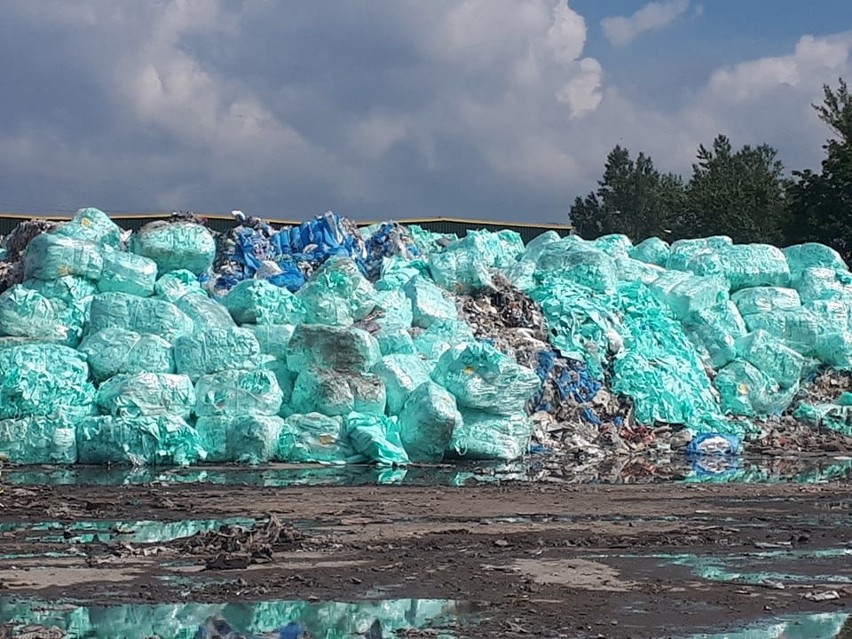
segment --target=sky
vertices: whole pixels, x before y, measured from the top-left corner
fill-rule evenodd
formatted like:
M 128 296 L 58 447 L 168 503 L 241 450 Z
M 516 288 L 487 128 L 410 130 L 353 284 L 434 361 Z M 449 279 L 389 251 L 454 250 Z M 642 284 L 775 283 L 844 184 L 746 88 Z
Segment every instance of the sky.
M 329 210 L 362 220 L 443 216 L 535 222 L 565 222 L 573 198 L 595 188 L 607 154 L 616 143 L 651 155 L 659 169 L 689 175 L 697 148 L 724 132 L 736 145 L 769 143 L 788 169 L 818 168 L 829 132 L 809 106 L 821 100 L 823 85 L 852 78 L 852 4 L 847 0 L 658 0 L 318 0 L 5 0 L 0 37 L 0 211 L 53 214 L 93 205 L 114 213 L 183 210 L 223 214 L 235 209 L 266 218 L 305 219 Z

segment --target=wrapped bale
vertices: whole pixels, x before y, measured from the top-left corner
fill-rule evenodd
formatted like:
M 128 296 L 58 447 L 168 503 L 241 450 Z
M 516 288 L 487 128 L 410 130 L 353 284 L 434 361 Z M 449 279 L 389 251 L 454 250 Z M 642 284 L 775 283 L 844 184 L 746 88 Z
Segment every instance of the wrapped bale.
M 204 458 L 205 452 L 200 444 L 197 432 L 181 417 L 174 415 L 123 417 L 106 416 L 89 417 L 77 425 L 77 446 L 79 462 L 85 464 L 131 464 L 135 466 L 152 465 L 169 465 L 186 466 Z
M 17 464 L 74 464 L 77 460 L 75 423 L 61 417 L 46 419 L 42 417 L 25 417 L 17 419 L 8 419 L 0 420 L 0 459 Z
M 291 402 L 295 379 L 295 375 L 288 369 L 285 362 L 277 359 L 270 355 L 262 355 L 259 359 L 258 364 L 258 368 L 271 371 L 275 376 L 282 393 L 282 403 L 278 414 L 282 417 L 287 417 L 293 412 L 291 409 Z
M 395 354 L 414 354 L 417 352 L 415 346 L 414 341 L 409 332 L 404 329 L 383 329 L 374 335 L 379 345 L 381 355 L 384 356 Z
M 196 404 L 195 413 L 198 417 L 256 415 L 277 415 L 281 407 L 283 396 L 275 374 L 271 371 L 258 369 L 256 370 L 230 370 L 203 376 L 196 383 Z
M 188 222 L 173 222 L 155 221 L 147 224 L 132 236 L 130 248 L 133 253 L 152 259 L 157 265 L 160 272 L 164 273 L 181 269 L 187 270 L 197 275 L 206 271 L 212 266 L 216 251 L 215 240 L 208 229 L 200 225 Z
M 79 343 L 86 317 L 86 304 L 68 304 L 58 299 L 51 299 L 23 285 L 16 285 L 0 294 L 0 335 L 28 338 L 39 341 L 52 342 L 73 347 Z
M 278 325 L 247 325 L 244 327 L 252 332 L 260 345 L 261 353 L 271 355 L 276 358 L 282 360 L 286 360 L 289 350 L 289 344 L 296 327 L 291 324 L 282 324 Z
M 263 280 L 257 280 L 251 279 L 240 282 L 222 299 L 222 303 L 238 324 L 300 324 L 305 319 L 305 309 L 301 300 L 286 289 L 275 286 Z
M 488 231 L 469 231 L 464 238 L 449 243 L 442 251 L 429 253 L 429 269 L 436 283 L 448 290 L 458 293 L 465 293 L 491 285 L 491 269 L 506 268 L 516 261 L 524 251 L 523 241 L 518 233 L 507 230 L 503 230 L 495 233 Z
M 771 312 L 750 314 L 743 317 L 749 331 L 763 330 L 782 342 L 787 346 L 802 355 L 809 356 L 816 355 L 826 332 L 818 318 L 810 311 L 804 308 L 799 309 L 777 310 Z
M 765 244 L 745 244 L 728 246 L 712 252 L 699 254 L 688 261 L 685 269 L 698 275 L 719 275 L 727 281 L 731 291 L 760 286 L 769 286 L 784 287 L 790 284 L 790 273 L 786 258 L 781 250 L 774 246 Z
M 190 417 L 196 401 L 195 389 L 189 377 L 184 375 L 153 373 L 120 374 L 109 379 L 100 385 L 97 394 L 97 405 L 102 414 L 117 417 L 135 417 L 178 416 L 185 419 Z
M 617 277 L 621 281 L 640 281 L 646 284 L 651 284 L 664 273 L 664 269 L 653 265 L 649 264 L 627 257 L 617 257 L 615 260 Z
M 290 415 L 284 422 L 280 434 L 277 455 L 278 460 L 287 462 L 340 464 L 357 461 L 357 454 L 344 430 L 343 419 L 338 416 L 331 417 L 315 413 Z
M 173 303 L 177 301 L 188 294 L 198 294 L 207 297 L 207 293 L 199 281 L 197 276 L 188 270 L 182 269 L 168 272 L 161 275 L 154 285 L 154 292 L 157 297 Z
M 618 279 L 616 265 L 613 258 L 601 250 L 566 239 L 546 246 L 537 260 L 537 270 L 535 274 L 535 281 L 542 283 L 555 276 L 560 279 L 567 279 L 592 290 L 609 295 L 615 292 Z
M 745 323 L 737 307 L 732 301 L 714 308 L 703 309 L 691 315 L 684 323 L 684 327 L 687 331 L 690 338 L 699 348 L 706 352 L 714 368 L 720 368 L 737 358 L 736 340 L 745 335 L 747 331 Z
M 257 360 L 261 353 L 260 345 L 252 331 L 234 326 L 226 328 L 211 328 L 193 335 L 184 335 L 177 338 L 174 343 L 174 359 L 177 372 L 196 380 L 201 376 L 231 369 L 251 369 L 257 367 Z
M 742 315 L 747 315 L 757 313 L 767 313 L 777 310 L 793 310 L 801 307 L 801 300 L 798 292 L 792 288 L 772 287 L 753 287 L 739 290 L 731 294 L 731 299 L 736 305 Z
M 541 381 L 533 370 L 518 365 L 507 356 L 488 344 L 480 343 L 458 345 L 447 351 L 441 356 L 431 378 L 455 396 L 460 406 L 487 411 L 494 413 L 511 415 L 523 411 L 526 404 L 540 388 Z
M 409 464 L 409 458 L 404 448 L 400 438 L 399 428 L 396 422 L 382 415 L 364 414 L 352 412 L 345 419 L 345 432 L 355 450 L 372 462 L 384 466 L 397 466 Z
M 291 402 L 292 410 L 298 413 L 311 413 L 315 412 L 331 416 L 342 416 L 354 411 L 363 413 L 384 414 L 386 407 L 386 393 L 384 384 L 381 378 L 375 375 L 369 374 L 339 373 L 335 371 L 307 368 L 299 372 L 294 383 Z
M 417 275 L 407 282 L 402 289 L 406 296 L 412 301 L 413 325 L 423 328 L 429 328 L 434 322 L 442 320 L 458 320 L 458 312 L 454 303 L 446 297 L 444 292 L 432 282 L 421 275 Z
M 376 292 L 373 286 L 361 273 L 357 265 L 352 259 L 340 257 L 332 257 L 323 264 L 311 277 L 309 281 L 300 291 L 298 296 L 304 305 L 306 322 L 314 324 L 323 324 L 337 326 L 348 326 L 365 318 L 375 307 Z
M 284 420 L 277 416 L 253 415 L 243 415 L 234 417 L 223 416 L 198 418 L 195 426 L 201 447 L 206 453 L 205 461 L 213 463 L 232 462 L 254 464 L 267 463 L 277 456 L 278 445 L 281 432 L 284 426 Z
M 530 262 L 535 263 L 543 249 L 547 246 L 562 239 L 558 232 L 551 230 L 540 234 L 527 243 L 523 254 L 518 259 Z
M 456 400 L 448 391 L 432 381 L 422 384 L 412 392 L 399 415 L 398 421 L 401 441 L 410 461 L 417 462 L 441 461 L 451 441 L 454 430 L 462 424 L 462 418 L 457 408 Z
M 420 260 L 408 260 L 398 256 L 383 257 L 381 271 L 381 276 L 374 286 L 377 291 L 396 290 L 401 290 L 410 281 L 415 277 L 419 275 L 424 275 L 428 277 L 429 273 L 428 265 Z
M 141 298 L 125 293 L 111 292 L 98 294 L 93 297 L 90 308 L 88 332 L 93 333 L 108 328 L 121 328 L 139 333 L 157 335 L 170 342 L 174 342 L 178 336 L 192 334 L 194 330 L 193 321 L 173 304 L 154 298 Z
M 798 390 L 798 384 L 788 389 L 782 389 L 777 382 L 748 362 L 739 360 L 729 364 L 719 371 L 714 381 L 714 385 L 720 396 L 721 407 L 725 413 L 749 417 L 779 414 L 789 406 Z
M 174 302 L 175 306 L 193 320 L 195 333 L 200 333 L 212 328 L 223 328 L 236 327 L 235 323 L 227 309 L 220 303 L 208 297 L 206 293 L 201 294 L 189 293 Z
M 51 233 L 42 233 L 34 238 L 27 247 L 24 262 L 24 274 L 26 279 L 33 278 L 44 280 L 52 280 L 67 276 L 77 276 L 95 281 L 101 276 L 103 265 L 102 247 L 98 244 Z
M 661 239 L 656 237 L 650 237 L 629 250 L 629 256 L 634 259 L 649 264 L 661 267 L 666 267 L 670 255 L 671 249 L 668 243 Z
M 650 289 L 656 298 L 667 306 L 675 317 L 681 320 L 685 320 L 692 314 L 704 309 L 716 307 L 729 301 L 728 286 L 724 279 L 716 276 L 697 276 L 675 271 L 666 271 L 650 284 Z
M 420 355 L 411 355 L 397 354 L 383 357 L 373 368 L 373 372 L 381 378 L 386 389 L 387 399 L 387 412 L 391 415 L 398 415 L 401 411 L 412 392 L 422 384 L 430 380 L 431 366 Z
M 153 260 L 131 253 L 113 250 L 105 250 L 103 254 L 103 265 L 102 272 L 97 284 L 98 290 L 103 293 L 108 292 L 121 292 L 142 297 L 147 297 L 153 295 L 157 274 L 157 265 Z
M 302 324 L 296 327 L 290 340 L 287 364 L 291 371 L 298 372 L 311 367 L 335 371 L 339 373 L 368 373 L 380 358 L 380 348 L 375 339 L 368 332 L 355 328 L 344 328 L 321 325 Z
M 852 292 L 847 292 L 846 287 L 838 280 L 836 271 L 826 268 L 809 267 L 802 271 L 796 284 L 796 288 L 803 303 L 819 300 L 827 300 L 848 298 Z
M 171 344 L 157 335 L 141 334 L 121 328 L 106 328 L 87 336 L 77 349 L 86 356 L 92 375 L 96 382 L 100 382 L 120 374 L 157 373 L 169 374 L 175 372 L 175 367 Z
M 765 331 L 758 330 L 741 337 L 736 341 L 736 349 L 741 359 L 751 364 L 780 385 L 781 389 L 787 389 L 797 387 L 802 376 L 806 360 L 799 354 L 785 345 Z
M 108 215 L 99 209 L 90 207 L 79 209 L 68 223 L 63 224 L 54 229 L 55 234 L 79 240 L 84 240 L 108 247 L 116 248 L 120 246 L 122 238 L 122 230 L 112 220 Z
M 375 296 L 375 306 L 374 310 L 378 315 L 373 321 L 383 330 L 407 330 L 411 328 L 413 321 L 413 313 L 411 300 L 399 289 L 387 291 L 378 291 Z
M 532 434 L 533 425 L 527 414 L 521 413 L 510 415 L 495 415 L 484 411 L 462 410 L 462 422 L 455 428 L 447 451 L 453 456 L 471 459 L 497 459 L 509 461 L 520 458 L 527 452 Z
M 711 254 L 719 250 L 727 248 L 733 245 L 732 239 L 727 236 L 712 236 L 705 238 L 698 238 L 678 240 L 672 243 L 669 252 L 669 257 L 665 265 L 666 268 L 671 270 L 686 271 L 688 262 L 699 255 L 706 254 Z
M 817 243 L 805 243 L 784 248 L 783 252 L 789 265 L 792 281 L 797 282 L 804 271 L 810 267 L 826 268 L 841 272 L 848 271 L 848 267 L 838 252 L 825 245 Z
M 437 361 L 441 355 L 455 345 L 475 342 L 476 340 L 471 328 L 468 324 L 460 320 L 441 320 L 435 322 L 427 329 L 416 336 L 413 341 L 416 351 L 431 361 Z
M 71 421 L 92 414 L 95 398 L 95 389 L 89 381 L 89 371 L 85 356 L 68 347 L 52 344 L 16 344 L 0 347 L 0 420 L 31 416 L 48 417 L 61 416 Z
M 614 257 L 628 257 L 633 248 L 633 244 L 629 237 L 623 234 L 608 234 L 595 239 L 590 243 L 593 247 L 606 253 Z
M 92 296 L 97 293 L 97 285 L 92 281 L 76 276 L 65 276 L 52 280 L 43 280 L 35 279 L 27 280 L 22 283 L 24 287 L 37 292 L 49 299 L 61 301 L 67 305 L 77 307 L 83 315 L 88 316 L 88 311 Z

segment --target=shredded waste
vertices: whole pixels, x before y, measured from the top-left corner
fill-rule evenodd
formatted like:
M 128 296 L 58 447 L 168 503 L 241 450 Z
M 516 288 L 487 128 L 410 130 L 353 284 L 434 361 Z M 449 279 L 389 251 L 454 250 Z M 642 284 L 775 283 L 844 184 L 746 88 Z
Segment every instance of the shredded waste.
M 331 212 L 297 226 L 280 227 L 236 212 L 233 229 L 213 233 L 198 216 L 184 212 L 131 233 L 118 227 L 105 212 L 87 207 L 64 224 L 25 221 L 0 243 L 0 458 L 15 464 L 119 464 L 181 466 L 210 462 L 409 465 L 457 458 L 512 460 L 531 452 L 566 451 L 580 462 L 597 455 L 680 451 L 690 457 L 734 457 L 745 450 L 847 450 L 852 433 L 852 275 L 838 253 L 823 245 L 736 245 L 726 236 L 666 242 L 655 237 L 636 246 L 625 236 L 607 236 L 590 241 L 549 231 L 525 244 L 514 231 L 473 231 L 460 238 L 388 222 L 364 228 Z

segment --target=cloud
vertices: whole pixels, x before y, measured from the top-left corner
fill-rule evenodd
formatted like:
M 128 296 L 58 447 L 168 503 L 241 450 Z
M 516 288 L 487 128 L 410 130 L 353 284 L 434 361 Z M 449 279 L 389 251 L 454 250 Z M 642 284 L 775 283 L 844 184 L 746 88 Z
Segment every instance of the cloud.
M 617 46 L 624 46 L 628 44 L 641 34 L 648 31 L 663 29 L 671 24 L 678 18 L 686 13 L 689 8 L 689 0 L 664 0 L 648 3 L 630 16 L 617 16 L 605 18 L 600 22 L 605 35 L 610 42 Z

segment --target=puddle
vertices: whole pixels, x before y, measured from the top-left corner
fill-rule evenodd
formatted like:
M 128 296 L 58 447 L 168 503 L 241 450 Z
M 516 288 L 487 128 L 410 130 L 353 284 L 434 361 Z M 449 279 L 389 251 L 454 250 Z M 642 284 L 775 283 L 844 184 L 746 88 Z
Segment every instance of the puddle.
M 292 621 L 299 621 L 315 639 L 347 639 L 364 634 L 376 619 L 380 620 L 385 637 L 394 636 L 395 631 L 434 629 L 430 637 L 453 637 L 452 629 L 462 622 L 473 623 L 477 609 L 474 605 L 445 600 L 405 599 L 360 602 L 356 603 L 331 602 L 281 601 L 216 605 L 194 603 L 154 605 L 80 606 L 24 601 L 0 597 L 0 629 L 4 623 L 14 628 L 29 624 L 58 627 L 66 632 L 68 639 L 145 639 L 155 636 L 165 639 L 195 639 L 199 628 L 209 619 L 220 616 L 237 632 L 258 635 L 277 631 Z
M 844 639 L 852 636 L 852 615 L 845 613 L 827 613 L 821 614 L 800 615 L 776 618 L 772 620 L 750 626 L 746 628 L 718 633 L 690 635 L 687 639 Z

